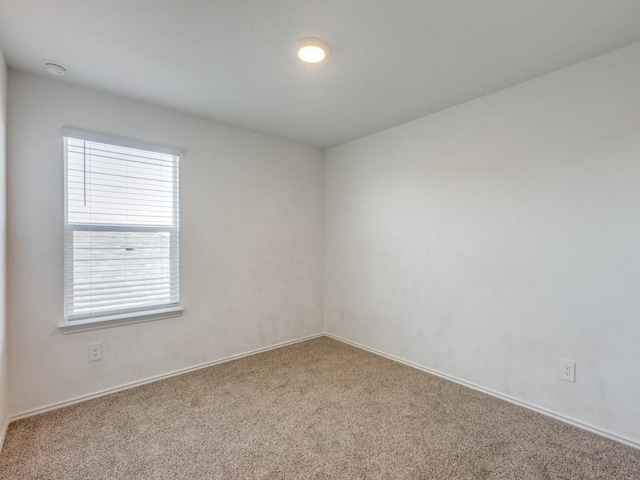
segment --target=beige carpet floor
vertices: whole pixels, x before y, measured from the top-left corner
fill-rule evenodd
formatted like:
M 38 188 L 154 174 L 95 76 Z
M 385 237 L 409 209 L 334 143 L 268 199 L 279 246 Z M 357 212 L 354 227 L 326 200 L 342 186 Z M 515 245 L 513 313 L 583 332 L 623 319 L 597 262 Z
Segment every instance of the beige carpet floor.
M 183 375 L 12 423 L 0 459 L 0 478 L 5 479 L 499 479 L 640 479 L 640 451 L 625 446 L 483 394 L 323 337 Z

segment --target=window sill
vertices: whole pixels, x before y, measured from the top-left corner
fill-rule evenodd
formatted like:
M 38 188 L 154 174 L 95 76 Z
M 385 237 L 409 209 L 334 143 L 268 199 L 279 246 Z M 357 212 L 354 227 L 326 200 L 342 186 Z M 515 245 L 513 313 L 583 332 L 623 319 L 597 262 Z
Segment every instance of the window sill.
M 181 316 L 184 309 L 181 305 L 169 308 L 124 314 L 105 316 L 98 319 L 87 319 L 68 322 L 58 325 L 58 329 L 64 334 L 68 334 L 132 324 L 177 317 Z

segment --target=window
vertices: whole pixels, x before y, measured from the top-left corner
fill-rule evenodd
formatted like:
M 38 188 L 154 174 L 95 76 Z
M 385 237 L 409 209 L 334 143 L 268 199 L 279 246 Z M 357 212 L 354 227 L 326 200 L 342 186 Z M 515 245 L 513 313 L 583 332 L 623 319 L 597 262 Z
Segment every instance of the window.
M 178 164 L 181 152 L 175 149 L 151 146 L 127 140 L 67 128 L 63 129 L 65 168 L 65 318 L 61 329 L 71 331 L 179 315 L 179 225 Z

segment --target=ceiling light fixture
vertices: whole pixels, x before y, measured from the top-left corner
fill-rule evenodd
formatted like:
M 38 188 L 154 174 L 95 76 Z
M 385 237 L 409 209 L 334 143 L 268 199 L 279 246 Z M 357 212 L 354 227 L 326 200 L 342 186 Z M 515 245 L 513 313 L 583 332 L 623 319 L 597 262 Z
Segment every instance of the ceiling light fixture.
M 50 62 L 46 62 L 45 65 L 46 68 L 48 73 L 54 76 L 63 76 L 66 72 L 67 71 L 65 67 L 61 65 L 54 63 Z
M 296 45 L 297 54 L 299 59 L 306 63 L 317 63 L 321 62 L 327 58 L 331 51 L 330 45 L 325 41 L 318 38 L 311 37 L 307 37 L 300 40 Z

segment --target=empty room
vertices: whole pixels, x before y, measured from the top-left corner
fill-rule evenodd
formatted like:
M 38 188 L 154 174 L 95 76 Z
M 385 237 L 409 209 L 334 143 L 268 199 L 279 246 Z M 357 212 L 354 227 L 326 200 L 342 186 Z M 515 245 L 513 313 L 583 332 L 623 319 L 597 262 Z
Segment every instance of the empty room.
M 640 0 L 599 0 L 0 0 L 0 471 L 0 480 L 225 479 L 506 479 L 529 480 L 640 480 Z

